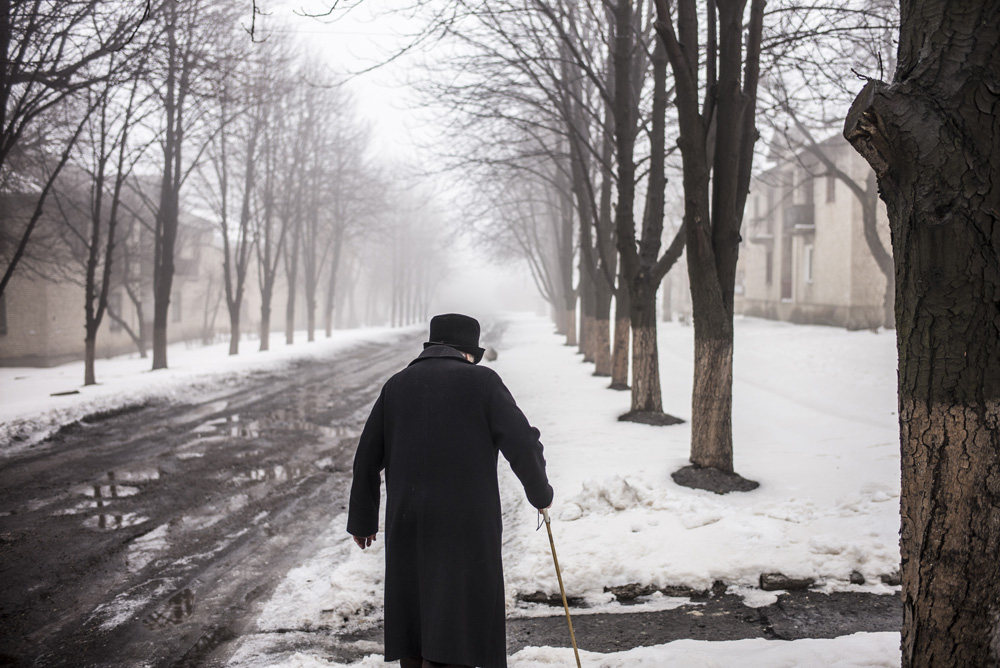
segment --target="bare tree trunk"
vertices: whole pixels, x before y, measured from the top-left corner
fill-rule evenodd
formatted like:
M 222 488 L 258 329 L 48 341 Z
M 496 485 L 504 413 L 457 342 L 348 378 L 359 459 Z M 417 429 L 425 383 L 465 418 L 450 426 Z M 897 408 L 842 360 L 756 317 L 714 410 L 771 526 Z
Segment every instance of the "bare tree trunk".
M 272 294 L 271 290 L 262 291 L 261 299 L 262 299 L 261 309 L 260 336 L 260 346 L 259 351 L 269 351 L 269 343 L 271 323 L 271 306 Z
M 594 278 L 587 269 L 582 269 L 580 282 L 581 304 L 581 333 L 579 345 L 579 350 L 583 355 L 583 362 L 592 364 L 595 360 L 595 314 L 596 304 Z
M 732 365 L 733 359 L 732 336 L 707 337 L 695 327 L 695 362 L 693 386 L 692 411 L 706 417 L 698 430 L 699 446 L 692 449 L 691 464 L 700 467 L 710 467 L 728 473 L 733 473 L 731 425 L 732 390 Z
M 96 385 L 95 363 L 96 355 L 96 337 L 88 335 L 85 340 L 85 375 L 84 386 Z
M 629 365 L 630 317 L 631 310 L 628 289 L 621 285 L 616 292 L 615 317 L 611 380 L 610 389 L 622 391 L 630 389 L 628 382 L 629 376 Z
M 863 215 L 862 219 L 864 236 L 869 249 L 880 271 L 885 278 L 886 284 L 883 299 L 883 314 L 882 323 L 885 328 L 892 330 L 895 326 L 894 300 L 895 290 L 895 272 L 892 255 L 884 248 L 878 233 L 878 224 L 877 211 L 878 191 L 876 174 L 872 172 L 867 180 L 862 205 Z
M 229 309 L 230 319 L 230 338 L 229 355 L 237 355 L 239 351 L 240 329 L 240 318 L 241 304 L 237 303 Z
M 612 292 L 606 281 L 599 277 L 595 287 L 595 311 L 593 328 L 594 332 L 594 355 L 595 367 L 594 376 L 610 377 L 612 370 L 612 362 L 610 328 L 610 316 Z
M 655 309 L 656 290 L 648 288 L 633 294 L 631 299 L 632 357 L 632 397 L 630 413 L 662 413 L 662 398 L 659 377 L 658 348 Z
M 875 169 L 891 226 L 896 282 L 896 332 L 899 357 L 898 381 L 902 479 L 901 532 L 903 619 L 902 668 L 1000 667 L 1000 580 L 997 576 L 997 556 L 1000 552 L 1000 332 L 997 309 L 1000 281 L 998 212 L 1000 208 L 1000 141 L 996 112 L 1000 105 L 1000 9 L 996 3 L 946 3 L 942 1 L 916 0 L 902 4 L 898 66 L 891 85 L 870 80 L 852 105 L 843 134 Z
M 297 223 L 293 233 L 292 244 L 285 258 L 287 289 L 287 295 L 285 319 L 285 333 L 286 345 L 294 344 L 295 322 L 295 310 L 297 294 L 298 274 L 298 265 L 300 238 L 299 227 Z
M 699 4 L 692 0 L 678 0 L 682 5 L 673 16 L 668 0 L 656 0 L 658 20 L 655 26 L 667 53 L 676 84 L 675 104 L 680 128 L 678 143 L 682 155 L 685 204 L 684 223 L 695 332 L 695 393 L 692 400 L 691 459 L 695 471 L 708 466 L 724 473 L 733 485 L 728 491 L 753 489 L 758 485 L 732 474 L 731 394 L 734 292 L 742 219 L 757 136 L 755 116 L 764 7 L 764 0 L 750 0 L 749 22 L 744 22 L 745 3 L 707 2 L 706 83 L 698 83 Z M 700 482 L 711 481 L 710 475 Z

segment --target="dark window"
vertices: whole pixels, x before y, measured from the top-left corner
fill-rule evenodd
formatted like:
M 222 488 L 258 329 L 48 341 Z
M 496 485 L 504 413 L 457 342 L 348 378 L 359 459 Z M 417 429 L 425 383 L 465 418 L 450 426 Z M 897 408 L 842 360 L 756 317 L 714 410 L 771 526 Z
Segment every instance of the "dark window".
M 6 301 L 5 295 L 0 295 L 0 336 L 4 336 L 8 334 Z

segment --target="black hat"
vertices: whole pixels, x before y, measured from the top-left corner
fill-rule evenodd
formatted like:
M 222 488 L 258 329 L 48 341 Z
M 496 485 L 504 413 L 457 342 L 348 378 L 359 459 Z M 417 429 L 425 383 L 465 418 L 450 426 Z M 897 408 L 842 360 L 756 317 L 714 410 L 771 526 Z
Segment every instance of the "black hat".
M 474 363 L 478 364 L 484 355 L 485 350 L 479 346 L 480 324 L 476 319 L 462 314 L 443 314 L 434 316 L 430 322 L 430 334 L 428 342 L 424 343 L 424 348 L 434 345 L 446 345 L 474 356 Z

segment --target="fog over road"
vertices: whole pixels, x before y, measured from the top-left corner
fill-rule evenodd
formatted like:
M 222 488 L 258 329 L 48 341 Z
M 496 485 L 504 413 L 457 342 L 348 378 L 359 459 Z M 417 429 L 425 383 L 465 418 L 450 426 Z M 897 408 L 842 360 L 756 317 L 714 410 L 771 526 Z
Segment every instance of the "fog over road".
M 282 577 L 309 548 L 310 538 L 346 506 L 352 456 L 358 434 L 384 380 L 418 354 L 421 337 L 414 333 L 395 346 L 365 345 L 331 359 L 298 362 L 280 370 L 250 374 L 206 402 L 153 404 L 137 410 L 73 425 L 26 452 L 0 461 L 0 664 L 48 666 L 193 666 L 211 663 L 254 622 L 256 602 L 265 601 Z

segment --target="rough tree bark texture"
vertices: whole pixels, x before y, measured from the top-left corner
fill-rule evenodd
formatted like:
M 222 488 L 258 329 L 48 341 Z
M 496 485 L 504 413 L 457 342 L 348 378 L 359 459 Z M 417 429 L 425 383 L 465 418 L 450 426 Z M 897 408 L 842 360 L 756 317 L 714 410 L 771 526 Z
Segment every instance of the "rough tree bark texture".
M 594 326 L 595 376 L 607 377 L 611 375 L 612 365 L 610 326 L 611 300 L 612 296 L 611 289 L 603 279 L 599 277 L 595 289 L 595 313 Z
M 644 286 L 643 290 L 633 291 L 631 306 L 632 346 L 632 393 L 631 412 L 662 413 L 662 396 L 659 377 L 657 335 L 655 308 L 656 292 L 655 287 Z
M 630 320 L 630 310 L 628 289 L 623 286 L 617 289 L 616 295 L 611 380 L 610 389 L 619 390 L 628 390 L 629 362 Z M 619 275 L 619 281 L 624 280 Z
M 733 454 L 731 432 L 733 341 L 731 337 L 700 336 L 697 327 L 695 333 L 695 367 L 692 404 L 694 413 L 706 417 L 701 428 L 705 446 L 692 451 L 691 463 L 700 467 L 710 467 L 729 473 L 733 472 Z
M 1000 354 L 1000 30 L 1000 2 L 902 1 L 898 67 L 891 85 L 870 80 L 851 107 L 843 134 L 875 169 L 890 220 L 895 266 L 902 483 L 901 540 L 903 604 L 902 668 L 1000 667 Z

